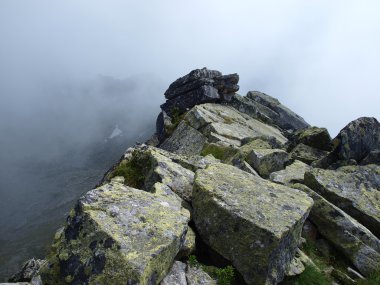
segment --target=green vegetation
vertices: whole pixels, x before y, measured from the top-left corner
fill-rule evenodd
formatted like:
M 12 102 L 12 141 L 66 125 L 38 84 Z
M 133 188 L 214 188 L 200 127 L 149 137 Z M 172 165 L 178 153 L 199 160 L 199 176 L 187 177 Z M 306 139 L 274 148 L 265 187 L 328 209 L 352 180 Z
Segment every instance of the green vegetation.
M 235 278 L 235 269 L 231 266 L 227 266 L 223 268 L 219 268 L 214 266 L 210 266 L 204 265 L 198 262 L 196 256 L 192 255 L 191 254 L 188 258 L 188 264 L 192 267 L 201 268 L 207 273 L 214 279 L 216 279 L 218 285 L 230 285 L 234 284 Z
M 169 135 L 173 133 L 173 132 L 176 128 L 178 125 L 183 119 L 187 113 L 188 112 L 186 112 L 182 114 L 181 115 L 180 110 L 179 108 L 175 106 L 172 110 L 171 113 L 171 125 L 166 128 L 166 130 Z
M 123 176 L 125 180 L 125 184 L 129 186 L 134 188 L 141 189 L 144 187 L 145 177 L 146 172 L 150 169 L 150 162 L 148 158 L 143 157 L 137 153 L 134 153 L 131 160 L 122 160 L 116 168 L 110 173 L 109 178 L 110 179 L 117 176 Z
M 284 282 L 283 284 L 290 285 L 290 284 L 295 285 L 327 285 L 331 284 L 331 280 L 322 272 L 320 271 L 316 268 L 312 266 L 307 266 L 302 274 L 299 275 Z
M 380 283 L 380 271 L 376 273 L 369 276 L 368 277 L 367 279 L 358 281 L 358 285 L 379 285 Z
M 215 158 L 219 159 L 224 162 L 228 162 L 232 160 L 232 159 L 238 152 L 239 151 L 235 148 L 227 146 L 223 146 L 211 143 L 212 144 L 206 144 L 203 149 L 201 153 L 202 157 L 210 154 L 214 156 Z

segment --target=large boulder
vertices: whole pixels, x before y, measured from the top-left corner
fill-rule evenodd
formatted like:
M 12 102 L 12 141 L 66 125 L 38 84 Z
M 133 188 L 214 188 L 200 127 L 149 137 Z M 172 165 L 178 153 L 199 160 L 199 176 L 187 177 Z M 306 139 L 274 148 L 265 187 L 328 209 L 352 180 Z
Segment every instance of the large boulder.
M 76 207 L 71 212 L 64 230 L 56 234 L 56 238 L 48 258 L 48 265 L 42 270 L 42 277 L 45 284 L 158 284 L 168 273 L 175 257 L 181 248 L 187 231 L 190 215 L 188 211 L 182 207 L 182 200 L 170 190 L 153 193 L 146 192 L 125 186 L 120 178 L 115 178 L 112 182 L 86 193 L 78 202 Z
M 294 159 L 299 160 L 307 164 L 311 164 L 315 161 L 317 161 L 325 157 L 328 153 L 327 151 L 321 150 L 301 143 L 294 147 L 293 149 L 290 153 L 291 158 Z
M 305 173 L 305 184 L 312 189 L 321 195 L 330 202 L 337 206 L 356 219 L 373 232 L 376 236 L 380 237 L 380 166 L 372 165 L 365 166 L 350 166 L 342 167 L 336 170 L 313 169 Z
M 231 262 L 242 275 L 248 284 L 277 284 L 283 277 L 288 264 L 292 261 L 299 242 L 302 226 L 312 205 L 312 199 L 300 191 L 270 182 L 228 165 L 222 164 L 211 164 L 204 170 L 197 170 L 193 192 L 193 218 L 197 229 L 202 239 L 212 248 Z
M 339 208 L 329 202 L 321 196 L 306 186 L 301 184 L 295 184 L 294 187 L 303 191 L 312 197 L 314 201 L 314 204 L 310 213 L 309 218 L 317 227 L 319 232 L 327 239 L 350 260 L 355 267 L 359 269 L 361 273 L 367 276 L 375 273 L 380 267 L 380 240 L 377 238 L 366 228 Z
M 336 147 L 334 151 L 337 160 L 347 160 L 354 159 L 359 163 L 369 155 L 371 151 L 378 150 L 380 149 L 380 124 L 375 118 L 367 117 L 362 117 L 358 119 L 351 122 L 341 130 L 333 142 Z
M 310 166 L 300 161 L 296 160 L 290 165 L 286 166 L 286 168 L 282 170 L 271 173 L 269 177 L 271 181 L 281 184 L 288 185 L 294 183 L 302 183 L 304 180 L 304 175 L 306 171 L 310 170 Z
M 318 149 L 328 151 L 330 151 L 332 146 L 331 142 L 331 138 L 326 128 L 312 127 L 307 127 L 309 128 L 299 130 L 295 132 L 292 136 L 292 143 L 295 145 L 301 143 L 308 146 Z

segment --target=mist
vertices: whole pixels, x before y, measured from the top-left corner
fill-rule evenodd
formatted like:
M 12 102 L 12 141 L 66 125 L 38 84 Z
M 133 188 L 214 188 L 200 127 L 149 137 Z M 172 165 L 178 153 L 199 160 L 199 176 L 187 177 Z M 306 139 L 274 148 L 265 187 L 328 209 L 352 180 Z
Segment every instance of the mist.
M 171 82 L 193 69 L 205 67 L 220 70 L 225 74 L 237 72 L 240 76 L 240 94 L 244 95 L 251 90 L 258 90 L 277 98 L 312 125 L 327 127 L 333 137 L 349 122 L 361 116 L 373 116 L 379 119 L 380 83 L 378 79 L 380 64 L 380 21 L 377 15 L 380 7 L 379 1 L 307 1 L 297 0 L 275 1 L 195 1 L 187 2 L 171 0 L 133 1 L 70 0 L 60 1 L 36 0 L 1 0 L 0 5 L 0 212 L 1 219 L 0 279 L 8 275 L 25 259 L 35 255 L 41 256 L 56 227 L 61 224 L 66 213 L 80 194 L 90 189 L 121 154 L 123 150 L 137 141 L 143 141 L 154 132 L 155 119 L 164 100 L 163 92 Z M 120 136 L 110 139 L 115 128 L 122 132 Z

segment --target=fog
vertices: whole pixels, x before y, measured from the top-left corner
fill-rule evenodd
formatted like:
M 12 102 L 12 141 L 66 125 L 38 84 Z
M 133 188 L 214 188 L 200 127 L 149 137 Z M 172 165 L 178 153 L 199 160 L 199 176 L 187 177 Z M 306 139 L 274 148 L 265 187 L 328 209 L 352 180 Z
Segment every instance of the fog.
M 52 234 L 79 195 L 90 188 L 125 149 L 136 141 L 146 139 L 154 130 L 154 121 L 164 100 L 163 93 L 171 82 L 193 69 L 206 67 L 219 70 L 226 74 L 237 72 L 240 76 L 240 94 L 244 95 L 250 90 L 259 90 L 277 98 L 313 125 L 327 127 L 333 137 L 350 121 L 362 116 L 373 116 L 379 119 L 380 91 L 379 69 L 380 65 L 380 20 L 378 16 L 380 5 L 378 1 L 304 1 L 300 0 L 268 1 L 180 1 L 176 0 L 126 1 L 76 0 L 54 1 L 0 0 L 0 226 L 2 230 L 0 237 L 0 279 L 11 272 L 25 258 L 42 253 Z M 110 136 L 116 124 L 123 135 L 112 141 Z

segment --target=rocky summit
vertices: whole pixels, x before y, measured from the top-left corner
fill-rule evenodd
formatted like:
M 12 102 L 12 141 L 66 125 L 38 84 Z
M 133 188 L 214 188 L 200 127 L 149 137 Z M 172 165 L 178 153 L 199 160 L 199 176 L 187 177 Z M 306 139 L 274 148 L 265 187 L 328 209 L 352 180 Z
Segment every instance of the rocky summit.
M 170 84 L 156 122 L 156 132 L 147 142 L 130 147 L 110 169 L 96 187 L 83 195 L 72 209 L 63 227 L 57 231 L 48 254 L 44 260 L 30 259 L 9 281 L 21 284 L 76 284 L 179 285 L 220 284 L 224 285 L 325 284 L 380 284 L 380 123 L 374 118 L 360 118 L 351 122 L 332 140 L 326 128 L 311 126 L 301 117 L 269 95 L 253 90 L 245 96 L 237 95 L 239 78 L 237 74 L 224 75 L 218 71 L 204 68 L 194 70 Z

